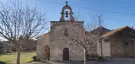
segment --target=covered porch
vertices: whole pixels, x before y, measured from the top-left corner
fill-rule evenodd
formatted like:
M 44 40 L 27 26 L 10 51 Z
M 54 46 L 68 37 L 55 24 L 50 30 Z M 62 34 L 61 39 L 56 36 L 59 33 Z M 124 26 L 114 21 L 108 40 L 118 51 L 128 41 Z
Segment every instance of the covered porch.
M 119 28 L 111 31 L 103 35 L 102 38 L 104 38 L 104 40 L 110 43 L 110 56 L 117 57 L 135 57 L 135 30 L 134 29 L 127 26 L 124 27 L 120 28 Z

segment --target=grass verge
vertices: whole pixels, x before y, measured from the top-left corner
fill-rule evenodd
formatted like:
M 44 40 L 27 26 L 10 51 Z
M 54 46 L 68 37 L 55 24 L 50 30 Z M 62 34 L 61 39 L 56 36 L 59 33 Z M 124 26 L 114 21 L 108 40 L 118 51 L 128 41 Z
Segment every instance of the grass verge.
M 12 52 L 14 53 L 9 53 L 0 55 L 0 60 L 1 62 L 5 62 L 7 64 L 15 64 L 16 62 L 16 55 L 17 57 L 16 52 Z M 35 52 L 21 52 L 21 57 L 20 62 L 23 63 L 29 62 L 33 60 L 32 57 L 36 55 Z

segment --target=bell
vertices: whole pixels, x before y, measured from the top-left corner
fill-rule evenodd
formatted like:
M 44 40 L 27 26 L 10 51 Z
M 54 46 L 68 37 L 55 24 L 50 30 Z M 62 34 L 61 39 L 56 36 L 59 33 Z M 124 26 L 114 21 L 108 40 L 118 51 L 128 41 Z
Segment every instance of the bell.
M 66 17 L 68 17 L 68 11 L 66 11 Z

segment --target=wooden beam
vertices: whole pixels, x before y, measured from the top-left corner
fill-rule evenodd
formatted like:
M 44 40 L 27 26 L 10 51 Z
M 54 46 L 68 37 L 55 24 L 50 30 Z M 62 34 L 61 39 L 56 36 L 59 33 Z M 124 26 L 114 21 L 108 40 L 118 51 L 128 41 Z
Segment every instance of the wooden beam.
M 134 33 L 128 32 L 128 34 L 130 34 L 134 36 L 135 36 L 135 34 Z
M 135 40 L 135 38 L 133 39 L 125 39 L 128 40 Z

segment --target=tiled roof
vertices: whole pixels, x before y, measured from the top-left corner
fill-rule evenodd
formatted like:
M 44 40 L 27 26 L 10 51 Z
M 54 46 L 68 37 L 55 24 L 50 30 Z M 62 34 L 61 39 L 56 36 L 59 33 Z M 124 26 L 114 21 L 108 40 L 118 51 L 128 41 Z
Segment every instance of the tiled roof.
M 100 29 L 101 31 L 101 35 L 102 35 L 110 31 L 112 31 L 108 29 L 101 26 L 102 27 L 99 27 L 91 31 L 90 33 L 94 34 L 98 34 L 99 32 Z
M 101 36 L 102 37 L 108 37 L 115 34 L 116 33 L 125 29 L 131 29 L 135 31 L 134 29 L 127 26 L 122 27 L 117 29 L 111 30 L 113 31 L 108 32 Z

